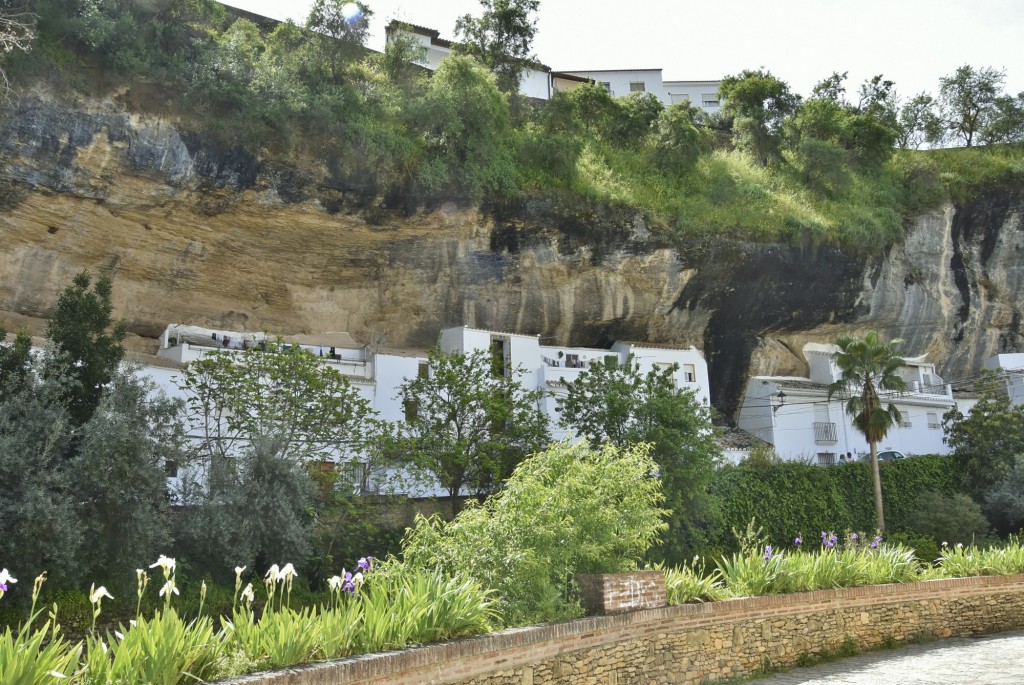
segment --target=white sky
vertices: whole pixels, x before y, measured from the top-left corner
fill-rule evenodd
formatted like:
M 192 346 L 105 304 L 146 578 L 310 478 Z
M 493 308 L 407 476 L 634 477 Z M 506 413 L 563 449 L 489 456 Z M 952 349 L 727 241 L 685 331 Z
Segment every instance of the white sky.
M 848 90 L 851 95 L 862 81 L 880 72 L 896 83 L 897 91 L 905 97 L 924 90 L 936 93 L 939 79 L 964 64 L 1006 69 L 1006 89 L 1014 94 L 1024 91 L 1024 0 L 636 0 L 541 0 L 534 50 L 541 61 L 555 70 L 662 68 L 664 79 L 716 79 L 749 68 L 765 67 L 790 84 L 791 89 L 806 96 L 815 82 L 835 71 L 849 71 Z M 479 0 L 366 0 L 373 13 L 369 47 L 382 50 L 385 24 L 393 18 L 439 30 L 443 38 L 452 38 L 455 19 L 465 13 L 480 14 Z M 303 22 L 313 0 L 227 0 L 230 4 L 266 16 Z

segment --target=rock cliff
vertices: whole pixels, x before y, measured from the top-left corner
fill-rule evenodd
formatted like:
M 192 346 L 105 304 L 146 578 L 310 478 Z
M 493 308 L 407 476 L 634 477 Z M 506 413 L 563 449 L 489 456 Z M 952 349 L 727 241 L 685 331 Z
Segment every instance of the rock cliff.
M 474 209 L 448 204 L 414 208 L 410 202 L 379 199 L 341 171 L 310 161 L 282 162 L 212 145 L 165 119 L 133 113 L 113 101 L 63 106 L 40 95 L 17 102 L 0 121 L 0 320 L 10 327 L 47 318 L 63 285 L 82 268 L 113 271 L 115 308 L 140 338 L 155 338 L 169 321 L 284 333 L 344 330 L 364 339 L 385 335 L 389 346 L 428 346 L 444 326 L 463 325 L 541 335 L 545 342 L 598 345 L 621 339 L 698 345 L 709 359 L 714 404 L 731 414 L 749 373 L 805 374 L 801 344 L 872 329 L 907 340 L 907 354 L 929 353 L 949 380 L 971 375 L 991 353 L 1020 349 L 1024 267 L 1024 188 L 977 198 L 965 207 L 948 206 L 913 220 L 905 241 L 880 257 L 851 254 L 830 246 L 750 243 L 729 240 L 667 241 L 634 213 L 543 198 Z

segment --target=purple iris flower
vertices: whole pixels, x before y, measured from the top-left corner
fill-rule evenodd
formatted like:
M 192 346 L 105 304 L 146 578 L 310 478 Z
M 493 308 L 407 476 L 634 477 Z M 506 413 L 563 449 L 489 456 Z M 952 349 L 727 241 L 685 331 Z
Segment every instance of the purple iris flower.
M 802 538 L 799 536 L 794 539 L 794 546 L 799 547 L 801 546 L 802 542 Z
M 860 539 L 858 534 L 857 533 L 853 533 L 851 537 L 854 542 L 859 542 Z
M 359 559 L 357 563 L 357 568 L 361 571 L 369 571 L 370 567 L 370 561 L 365 557 Z
M 879 544 L 882 540 L 882 536 L 876 536 L 870 546 L 871 549 L 877 549 L 879 545 Z
M 773 548 L 771 545 L 767 545 L 765 548 L 764 560 L 767 561 L 771 560 L 773 553 Z

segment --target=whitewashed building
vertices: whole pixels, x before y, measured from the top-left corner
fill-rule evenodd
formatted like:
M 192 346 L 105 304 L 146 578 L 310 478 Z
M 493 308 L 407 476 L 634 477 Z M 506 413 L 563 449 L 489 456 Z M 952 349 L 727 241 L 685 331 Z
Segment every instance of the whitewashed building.
M 707 365 L 701 353 L 694 347 L 683 349 L 640 342 L 615 342 L 610 349 L 582 347 L 541 345 L 539 336 L 459 327 L 441 330 L 437 345 L 445 353 L 485 351 L 507 375 L 515 374 L 525 388 L 544 390 L 540 406 L 548 418 L 553 438 L 562 439 L 570 433 L 560 425 L 557 399 L 565 394 L 565 386 L 596 361 L 611 357 L 622 363 L 631 353 L 643 374 L 655 367 L 668 368 L 677 363 L 676 387 L 692 389 L 701 403 L 708 404 L 710 395 Z M 301 347 L 344 375 L 358 392 L 369 401 L 380 419 L 397 423 L 407 420 L 410 407 L 403 405 L 398 389 L 408 380 L 429 372 L 427 351 L 394 349 L 362 344 L 344 332 L 281 337 L 281 342 Z M 146 365 L 143 371 L 171 396 L 185 399 L 178 386 L 183 366 L 214 351 L 240 351 L 265 344 L 268 338 L 265 334 L 232 331 L 171 324 L 160 338 L 159 363 Z M 382 473 L 376 482 L 365 473 L 366 464 L 355 458 L 339 454 L 335 459 L 343 462 L 362 492 L 375 492 L 384 487 L 411 487 L 415 490 L 391 490 L 419 496 L 445 495 L 439 488 L 421 484 L 412 485 L 397 472 Z
M 837 464 L 839 455 L 851 452 L 855 455 L 867 453 L 870 448 L 845 411 L 846 394 L 828 399 L 828 386 L 841 377 L 834 359 L 838 346 L 809 343 L 802 348 L 809 367 L 809 377 L 756 376 L 750 379 L 738 419 L 738 426 L 772 445 L 782 458 L 826 465 Z M 882 402 L 895 404 L 902 414 L 902 421 L 892 429 L 878 448 L 897 450 L 906 454 L 947 454 L 949 450 L 943 439 L 942 415 L 958 405 L 951 386 L 935 373 L 935 365 L 921 357 L 905 358 L 899 373 L 907 385 L 907 392 L 882 394 Z M 960 406 L 961 411 L 969 411 L 975 400 L 966 398 Z
M 1002 353 L 992 357 L 984 363 L 984 368 L 996 372 L 1003 388 L 1012 404 L 1024 404 L 1024 353 Z
M 663 81 L 662 69 L 570 70 L 555 71 L 541 64 L 538 69 L 528 69 L 523 71 L 519 91 L 521 95 L 547 101 L 557 92 L 571 90 L 585 83 L 595 82 L 603 86 L 615 97 L 621 97 L 633 92 L 650 92 L 657 96 L 665 106 L 685 101 L 710 113 L 718 112 L 719 102 L 717 92 L 721 81 Z M 424 27 L 393 21 L 386 27 L 387 41 L 399 32 L 409 37 L 426 51 L 422 66 L 433 72 L 452 51 L 452 42 L 440 37 L 440 31 Z

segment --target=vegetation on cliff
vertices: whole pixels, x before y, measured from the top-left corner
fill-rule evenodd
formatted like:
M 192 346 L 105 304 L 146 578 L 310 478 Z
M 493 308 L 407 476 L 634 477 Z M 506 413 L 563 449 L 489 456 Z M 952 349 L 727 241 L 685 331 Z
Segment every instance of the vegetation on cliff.
M 337 187 L 356 190 L 391 207 L 448 199 L 465 202 L 543 194 L 571 203 L 606 203 L 645 212 L 650 225 L 668 236 L 729 235 L 760 240 L 812 240 L 871 250 L 901 240 L 905 217 L 950 199 L 964 203 L 982 190 L 1024 179 L 1024 97 L 1002 93 L 1003 72 L 966 66 L 941 79 L 939 93 L 900 100 L 892 82 L 878 76 L 861 85 L 855 97 L 847 97 L 844 73 L 827 76 L 805 100 L 766 70 L 745 71 L 722 80 L 722 113 L 712 117 L 684 103 L 665 108 L 650 92 L 615 99 L 595 84 L 560 93 L 541 106 L 515 95 L 508 65 L 529 64 L 530 14 L 538 4 L 530 1 L 514 19 L 523 36 L 504 60 L 501 45 L 489 43 L 487 26 L 507 20 L 486 2 L 483 17 L 460 19 L 464 55 L 448 58 L 432 76 L 415 64 L 424 57 L 413 43 L 397 36 L 381 54 L 364 49 L 370 7 L 347 13 L 341 0 L 318 0 L 304 27 L 244 15 L 209 0 L 167 0 L 155 3 L 110 0 L 38 0 L 33 50 L 9 55 L 7 66 L 18 89 L 43 80 L 53 92 L 101 94 L 130 89 L 121 97 L 128 107 L 174 118 L 211 143 L 247 149 L 261 158 L 306 159 L 329 170 Z M 965 144 L 967 149 L 916 151 L 923 142 Z

